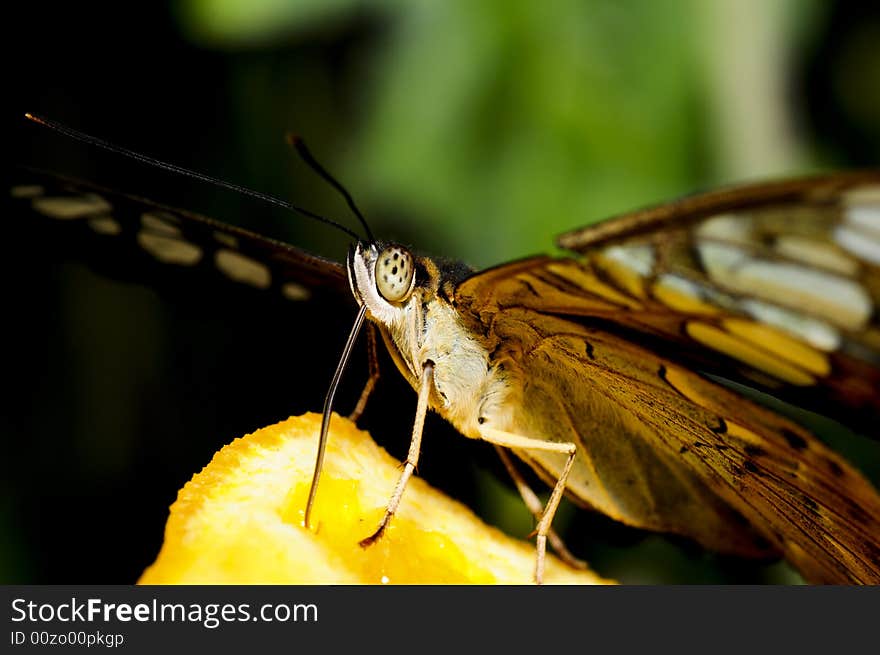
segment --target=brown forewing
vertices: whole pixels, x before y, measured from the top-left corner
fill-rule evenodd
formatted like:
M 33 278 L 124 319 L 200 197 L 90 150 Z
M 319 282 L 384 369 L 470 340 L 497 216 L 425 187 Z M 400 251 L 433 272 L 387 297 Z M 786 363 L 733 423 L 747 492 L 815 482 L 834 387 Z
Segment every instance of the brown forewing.
M 537 258 L 507 264 L 476 274 L 461 284 L 455 296 L 479 312 L 480 303 L 521 306 L 564 316 L 623 335 L 688 366 L 765 390 L 794 403 L 822 411 L 872 436 L 880 408 L 880 330 L 877 307 L 880 302 L 880 172 L 866 172 L 722 190 L 618 217 L 559 237 L 559 245 L 578 252 L 578 258 Z
M 683 503 L 645 508 L 643 516 L 616 517 L 638 525 L 687 535 L 715 549 L 729 537 L 699 524 L 720 513 L 710 509 L 720 504 L 744 519 L 734 533 L 761 535 L 813 582 L 880 582 L 880 498 L 867 480 L 802 427 L 697 372 L 715 373 L 806 405 L 821 399 L 822 408 L 871 433 L 871 418 L 880 414 L 876 304 L 880 300 L 874 235 L 864 219 L 880 215 L 880 175 L 868 173 L 722 191 L 624 217 L 561 237 L 560 244 L 581 252 L 580 258 L 535 257 L 480 272 L 460 283 L 453 296 L 465 323 L 495 348 L 495 358 L 514 357 L 530 380 L 555 387 L 559 412 L 576 426 L 581 449 L 602 451 L 605 441 L 624 438 L 641 444 L 638 452 L 682 477 L 700 481 L 690 487 L 708 509 L 681 516 Z M 558 476 L 561 465 L 550 456 L 519 454 L 550 482 Z M 578 389 L 588 386 L 602 397 L 607 416 L 592 416 Z M 733 268 L 712 268 L 705 245 L 734 253 Z M 869 240 L 867 250 L 840 237 L 841 228 L 859 230 Z M 831 291 L 826 306 L 811 306 L 802 301 Z M 738 275 L 751 268 L 745 280 L 725 280 L 723 272 Z M 773 296 L 763 291 L 782 288 L 800 292 Z M 855 221 L 848 213 L 854 207 L 868 207 Z M 671 286 L 663 285 L 672 276 L 683 281 Z M 807 270 L 807 284 L 796 275 Z

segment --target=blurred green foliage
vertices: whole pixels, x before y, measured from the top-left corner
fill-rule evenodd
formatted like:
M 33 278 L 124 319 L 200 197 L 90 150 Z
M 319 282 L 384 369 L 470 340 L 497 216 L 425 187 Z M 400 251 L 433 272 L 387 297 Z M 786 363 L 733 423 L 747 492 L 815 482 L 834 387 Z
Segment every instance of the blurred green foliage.
M 194 0 L 180 4 L 181 29 L 203 47 L 232 51 L 276 48 L 282 38 L 296 39 L 334 31 L 348 20 L 374 14 L 383 26 L 379 40 L 350 56 L 348 78 L 359 110 L 338 169 L 364 205 L 389 209 L 398 221 L 381 232 L 406 236 L 417 232 L 421 244 L 438 244 L 450 254 L 480 267 L 552 248 L 553 235 L 604 217 L 742 176 L 743 170 L 727 176 L 719 131 L 728 128 L 712 118 L 717 93 L 715 58 L 733 62 L 731 84 L 742 94 L 754 93 L 758 75 L 735 67 L 738 58 L 747 63 L 754 35 L 767 35 L 770 42 L 756 45 L 774 58 L 757 63 L 765 69 L 783 66 L 787 47 L 803 35 L 816 11 L 813 2 L 740 3 L 740 10 L 725 3 L 670 1 L 621 2 L 568 0 L 546 3 L 527 1 L 305 2 Z M 793 172 L 816 165 L 809 157 L 776 163 L 779 170 L 746 171 L 750 174 Z M 734 31 L 734 53 L 719 47 L 713 32 Z M 736 129 L 745 134 L 762 116 L 748 115 Z M 778 106 L 759 106 L 753 113 L 779 114 Z

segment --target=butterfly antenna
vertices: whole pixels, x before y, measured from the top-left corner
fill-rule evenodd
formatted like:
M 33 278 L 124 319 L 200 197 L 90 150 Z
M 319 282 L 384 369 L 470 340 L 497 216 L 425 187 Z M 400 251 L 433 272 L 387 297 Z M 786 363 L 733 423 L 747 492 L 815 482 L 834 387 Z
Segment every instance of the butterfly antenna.
M 55 121 L 32 114 L 26 113 L 24 117 L 35 123 L 92 146 L 96 146 L 113 153 L 121 155 L 149 165 L 188 177 L 248 196 L 285 209 L 336 228 L 354 239 L 359 240 L 360 236 L 353 231 L 337 222 L 298 206 L 270 195 L 252 189 L 150 157 L 81 132 L 75 130 Z
M 290 145 L 295 148 L 300 158 L 321 177 L 338 191 L 344 198 L 349 208 L 359 220 L 365 231 L 370 242 L 376 242 L 365 218 L 356 205 L 351 195 L 343 185 L 337 180 L 316 160 L 307 147 L 304 141 L 298 135 L 288 134 L 286 139 Z

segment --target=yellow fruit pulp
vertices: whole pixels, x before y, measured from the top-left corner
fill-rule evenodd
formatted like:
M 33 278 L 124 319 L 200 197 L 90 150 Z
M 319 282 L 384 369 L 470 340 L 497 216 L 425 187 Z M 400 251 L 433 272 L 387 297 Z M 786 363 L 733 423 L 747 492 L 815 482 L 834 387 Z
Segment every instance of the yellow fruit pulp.
M 375 444 L 369 434 L 335 414 L 331 422 L 326 458 L 309 530 L 303 526 L 304 510 L 315 460 L 321 417 L 306 413 L 237 439 L 219 451 L 208 465 L 182 488 L 170 509 L 163 546 L 155 562 L 142 574 L 139 584 L 442 584 L 446 583 L 527 584 L 532 582 L 535 556 L 534 544 L 514 539 L 480 521 L 471 511 L 414 477 L 409 482 L 400 507 L 383 537 L 366 549 L 357 543 L 375 530 L 400 471 L 400 463 Z M 607 583 L 593 572 L 574 569 L 548 555 L 545 583 Z

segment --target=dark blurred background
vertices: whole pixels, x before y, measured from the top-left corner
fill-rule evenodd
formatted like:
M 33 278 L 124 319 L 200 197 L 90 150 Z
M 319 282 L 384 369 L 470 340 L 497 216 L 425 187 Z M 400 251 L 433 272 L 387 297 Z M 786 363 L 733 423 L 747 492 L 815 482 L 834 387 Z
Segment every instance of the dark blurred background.
M 724 183 L 878 164 L 880 160 L 880 8 L 863 2 L 660 1 L 470 2 L 194 0 L 169 3 L 21 3 L 7 10 L 4 122 L 11 161 L 42 167 L 235 223 L 341 261 L 348 244 L 339 233 L 240 196 L 104 153 L 23 121 L 24 111 L 38 113 L 143 153 L 282 197 L 344 221 L 352 221 L 340 199 L 293 156 L 282 137 L 289 130 L 303 135 L 321 161 L 348 185 L 377 234 L 481 267 L 553 248 L 553 235 L 603 217 Z M 105 267 L 8 214 L 4 221 L 4 378 L 0 498 L 0 583 L 131 583 L 158 553 L 168 507 L 183 484 L 232 438 L 294 414 L 318 410 L 353 315 L 354 305 L 302 309 L 210 280 L 169 281 Z M 785 565 L 757 565 L 720 557 L 565 507 L 558 521 L 571 547 L 603 574 L 631 582 L 790 582 L 798 579 Z M 495 468 L 489 452 L 431 419 L 419 473 L 517 536 L 529 533 L 532 523 L 514 491 L 485 470 Z M 385 359 L 385 377 L 363 422 L 394 455 L 404 456 L 415 399 Z M 880 468 L 877 446 L 844 436 L 840 448 L 876 480 Z M 338 405 L 346 413 L 366 376 L 365 357 L 356 358 Z

